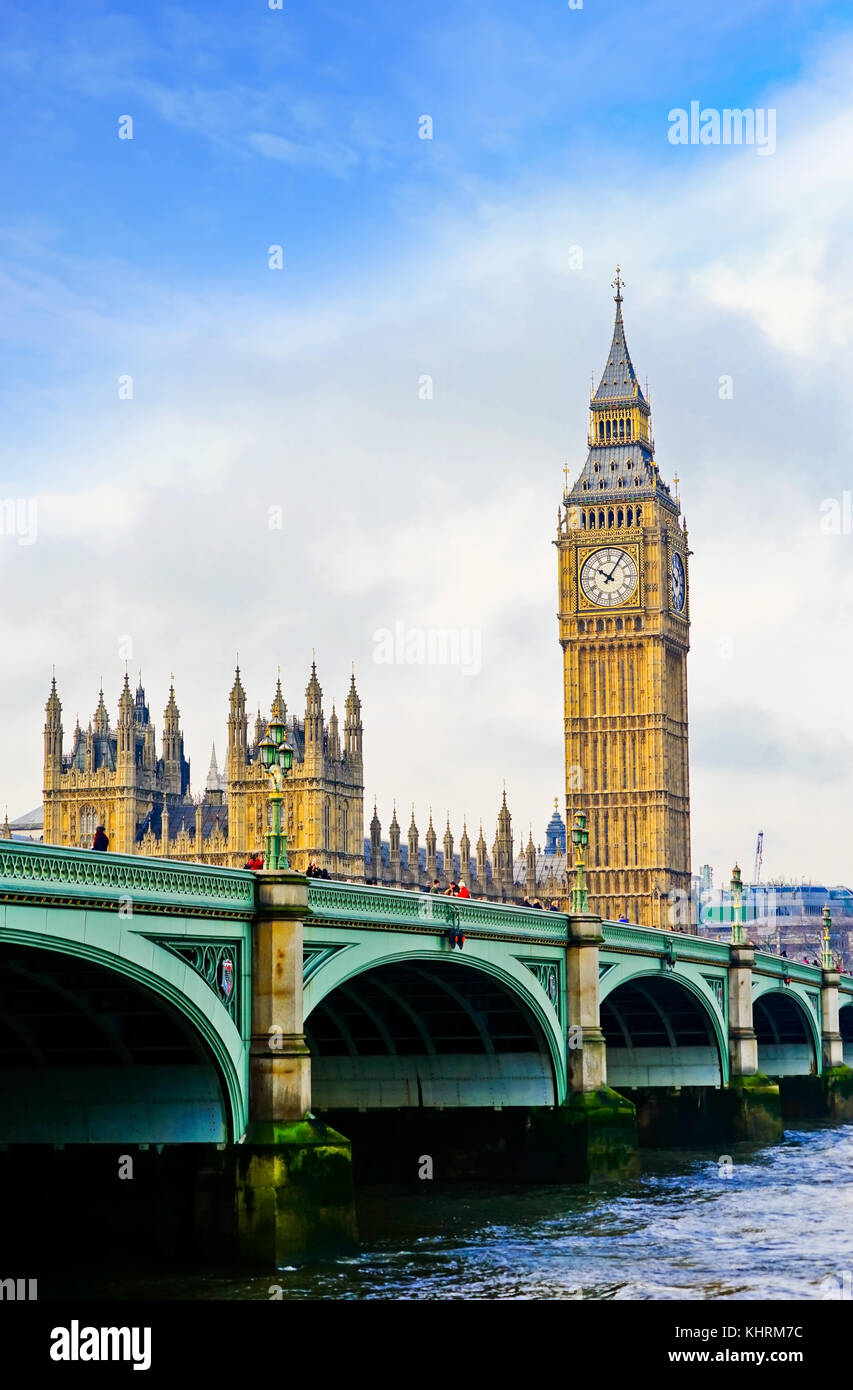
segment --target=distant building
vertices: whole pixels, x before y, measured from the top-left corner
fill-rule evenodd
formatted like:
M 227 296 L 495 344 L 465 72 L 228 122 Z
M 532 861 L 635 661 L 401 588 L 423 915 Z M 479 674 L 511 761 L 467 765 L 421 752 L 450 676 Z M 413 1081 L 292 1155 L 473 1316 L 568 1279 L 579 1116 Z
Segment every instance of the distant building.
M 842 956 L 846 964 L 851 964 L 851 948 L 853 944 L 853 891 L 842 885 L 831 886 L 809 883 L 768 883 L 744 885 L 742 902 L 743 918 L 749 936 L 756 944 L 772 951 L 786 950 L 792 958 L 820 958 L 822 943 L 822 919 L 824 906 L 829 905 L 832 921 L 830 947 L 833 952 Z M 726 888 L 702 893 L 699 904 L 699 932 L 703 935 L 726 939 L 730 933 L 732 918 L 732 899 L 730 890 Z

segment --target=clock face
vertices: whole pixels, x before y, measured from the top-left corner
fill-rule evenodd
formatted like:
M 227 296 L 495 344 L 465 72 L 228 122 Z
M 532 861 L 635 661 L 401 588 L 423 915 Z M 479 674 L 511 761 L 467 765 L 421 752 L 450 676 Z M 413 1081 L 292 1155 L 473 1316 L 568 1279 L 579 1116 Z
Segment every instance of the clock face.
M 680 553 L 674 552 L 671 557 L 670 572 L 670 583 L 672 606 L 676 611 L 680 612 L 684 611 L 686 592 L 684 564 Z
M 582 567 L 580 579 L 582 589 L 588 599 L 599 606 L 610 607 L 617 606 L 628 601 L 637 587 L 638 577 L 637 567 L 633 558 L 623 550 L 615 547 L 609 547 L 598 550 L 588 557 Z

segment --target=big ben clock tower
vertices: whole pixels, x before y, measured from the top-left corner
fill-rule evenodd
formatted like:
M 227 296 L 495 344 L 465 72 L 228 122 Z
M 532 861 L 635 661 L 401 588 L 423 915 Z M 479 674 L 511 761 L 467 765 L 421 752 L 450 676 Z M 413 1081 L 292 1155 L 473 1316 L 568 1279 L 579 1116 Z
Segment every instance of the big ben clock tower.
M 564 655 L 564 698 L 567 812 L 585 811 L 591 836 L 588 857 L 590 909 L 611 921 L 626 915 L 631 923 L 660 927 L 691 922 L 687 694 L 686 661 L 689 644 L 688 544 L 679 506 L 655 464 L 650 407 L 640 387 L 627 348 L 622 315 L 623 283 L 617 266 L 615 329 L 604 371 L 590 404 L 589 454 L 577 480 L 565 493 L 558 531 L 560 641 Z

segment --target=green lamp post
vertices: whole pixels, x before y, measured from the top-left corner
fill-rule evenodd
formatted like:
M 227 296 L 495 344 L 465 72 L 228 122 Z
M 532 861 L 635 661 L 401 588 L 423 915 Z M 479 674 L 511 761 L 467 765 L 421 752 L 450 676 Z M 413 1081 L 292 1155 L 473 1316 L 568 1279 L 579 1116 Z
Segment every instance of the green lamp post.
M 731 935 L 731 944 L 738 945 L 743 944 L 745 940 L 745 930 L 743 918 L 743 893 L 740 868 L 737 862 L 732 871 L 732 876 L 730 885 L 732 906 Z
M 828 904 L 824 906 L 822 916 L 822 968 L 825 970 L 832 970 L 834 964 L 830 946 L 831 920 L 830 908 Z
M 262 764 L 272 784 L 269 795 L 270 809 L 270 826 L 265 835 L 265 869 L 270 870 L 288 870 L 286 835 L 282 830 L 281 813 L 284 780 L 292 768 L 293 751 L 286 742 L 286 727 L 282 721 L 273 718 L 268 723 L 266 736 L 258 743 L 258 753 Z
M 584 861 L 584 854 L 589 841 L 589 832 L 586 828 L 586 817 L 584 813 L 578 812 L 574 815 L 574 820 L 571 832 L 571 839 L 576 848 L 575 875 L 575 885 L 572 891 L 572 914 L 582 914 L 588 912 L 589 908 L 588 893 L 583 881 Z

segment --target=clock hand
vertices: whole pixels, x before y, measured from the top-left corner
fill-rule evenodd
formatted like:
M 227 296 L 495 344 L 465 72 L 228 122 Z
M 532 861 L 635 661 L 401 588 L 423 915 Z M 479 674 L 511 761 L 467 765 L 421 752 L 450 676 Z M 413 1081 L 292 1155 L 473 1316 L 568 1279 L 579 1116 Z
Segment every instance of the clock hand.
M 607 582 L 612 582 L 612 571 L 610 575 L 606 574 L 603 570 L 599 569 L 597 572 L 604 577 Z
M 612 569 L 607 577 L 611 579 L 616 569 L 619 565 L 621 559 L 617 559 Z

